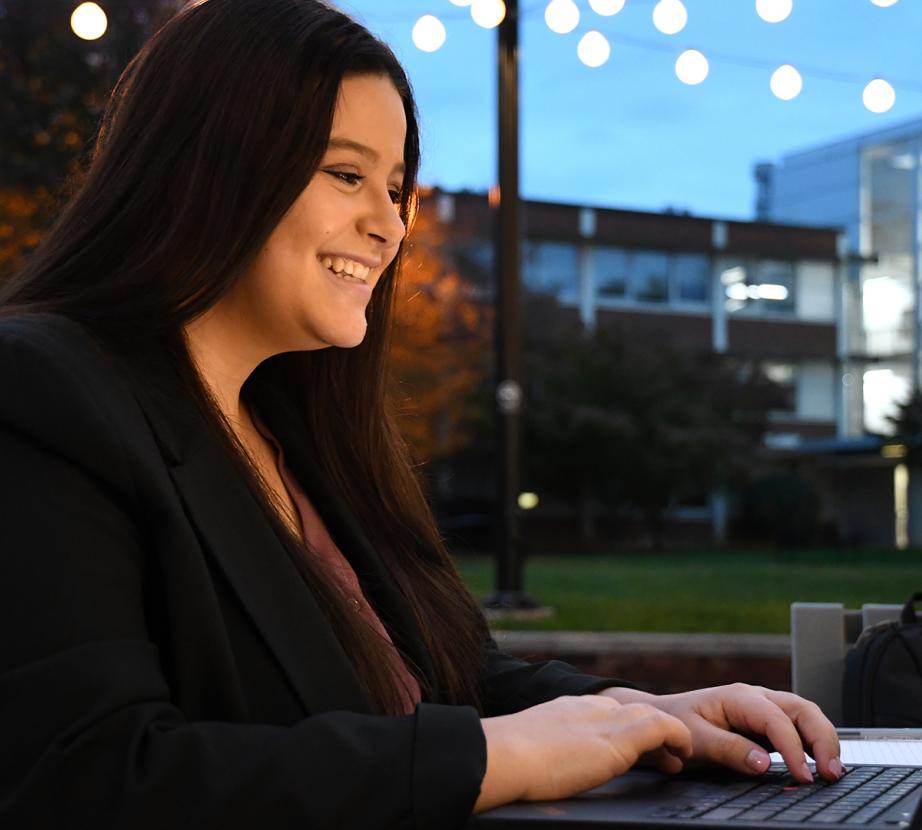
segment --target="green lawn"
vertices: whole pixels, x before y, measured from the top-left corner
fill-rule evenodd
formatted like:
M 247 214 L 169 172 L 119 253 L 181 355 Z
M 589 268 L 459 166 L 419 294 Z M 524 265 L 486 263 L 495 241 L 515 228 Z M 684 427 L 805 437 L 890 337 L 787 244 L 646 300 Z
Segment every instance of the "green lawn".
M 867 602 L 903 603 L 913 591 L 922 591 L 922 550 L 913 551 L 699 552 L 597 556 L 535 557 L 528 560 L 525 572 L 526 590 L 537 599 L 555 609 L 554 617 L 535 621 L 501 621 L 494 628 L 548 630 L 687 631 L 786 633 L 789 629 L 789 605 L 794 600 L 843 602 L 853 608 Z M 459 557 L 457 563 L 464 579 L 479 599 L 490 592 L 493 584 L 493 561 L 480 557 Z

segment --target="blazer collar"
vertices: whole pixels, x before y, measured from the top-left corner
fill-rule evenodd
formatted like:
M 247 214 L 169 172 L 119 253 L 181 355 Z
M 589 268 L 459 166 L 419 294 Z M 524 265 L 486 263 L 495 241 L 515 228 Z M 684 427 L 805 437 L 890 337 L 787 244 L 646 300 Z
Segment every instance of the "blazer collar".
M 135 384 L 137 398 L 167 461 L 171 477 L 206 552 L 220 568 L 266 642 L 306 712 L 314 714 L 339 709 L 368 713 L 373 708 L 350 662 L 327 619 L 257 503 L 186 390 L 181 379 L 164 358 L 158 365 L 146 364 L 142 383 Z M 156 379 L 147 373 L 156 370 Z
M 371 713 L 372 706 L 331 625 L 253 497 L 163 352 L 146 352 L 143 374 L 151 383 L 135 384 L 137 397 L 171 470 L 170 474 L 207 551 L 218 564 L 259 630 L 308 713 L 341 709 Z M 433 666 L 418 629 L 398 589 L 351 514 L 322 475 L 298 427 L 296 413 L 270 389 L 255 387 L 259 413 L 284 448 L 287 462 L 324 521 L 332 537 L 356 571 L 366 595 L 381 616 L 401 652 L 417 664 L 432 685 L 432 697 L 437 699 Z M 318 683 L 318 667 L 322 667 L 323 683 Z

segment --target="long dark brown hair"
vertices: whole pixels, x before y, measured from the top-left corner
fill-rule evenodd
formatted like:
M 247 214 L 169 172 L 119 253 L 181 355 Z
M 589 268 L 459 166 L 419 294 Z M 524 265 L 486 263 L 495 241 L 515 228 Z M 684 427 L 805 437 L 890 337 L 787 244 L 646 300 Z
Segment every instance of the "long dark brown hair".
M 84 179 L 24 268 L 0 290 L 0 310 L 56 312 L 85 324 L 118 356 L 131 338 L 160 342 L 326 611 L 378 711 L 400 712 L 400 682 L 382 655 L 381 637 L 348 604 L 280 517 L 275 500 L 198 375 L 185 342 L 183 327 L 222 297 L 247 268 L 282 217 L 311 180 L 325 152 L 341 81 L 349 75 L 374 74 L 390 77 L 403 100 L 407 123 L 404 185 L 398 209 L 408 224 L 415 208 L 419 139 L 415 105 L 407 77 L 391 50 L 351 18 L 315 0 L 202 0 L 190 3 L 161 27 L 128 64 L 111 93 Z M 378 281 L 367 311 L 368 333 L 358 348 L 286 353 L 263 362 L 247 382 L 270 386 L 292 404 L 323 472 L 363 527 L 400 587 L 431 652 L 442 701 L 479 706 L 485 626 L 477 605 L 462 583 L 445 548 L 401 434 L 389 393 L 388 343 L 400 254 Z

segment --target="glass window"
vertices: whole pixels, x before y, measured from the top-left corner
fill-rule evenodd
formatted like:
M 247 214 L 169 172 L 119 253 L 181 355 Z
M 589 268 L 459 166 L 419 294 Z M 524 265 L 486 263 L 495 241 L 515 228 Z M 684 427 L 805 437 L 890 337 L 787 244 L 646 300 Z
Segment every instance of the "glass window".
M 579 271 L 578 250 L 575 245 L 567 243 L 526 241 L 523 247 L 523 258 L 522 265 L 524 286 L 533 292 L 551 295 L 559 299 L 575 300 L 579 293 Z
M 678 299 L 682 301 L 703 303 L 708 301 L 710 296 L 711 262 L 709 256 L 698 254 L 677 254 L 673 261 L 674 277 Z
M 669 258 L 667 254 L 661 252 L 647 251 L 636 251 L 631 258 L 629 269 L 631 294 L 634 299 L 644 302 L 664 302 L 668 300 L 668 274 Z
M 761 366 L 766 378 L 776 385 L 779 394 L 774 403 L 774 411 L 787 413 L 794 412 L 796 408 L 796 369 L 795 364 L 769 361 L 764 361 Z
M 627 283 L 628 255 L 624 249 L 604 246 L 598 246 L 593 249 L 595 285 L 597 295 L 602 298 L 624 298 L 627 293 Z
M 903 258 L 908 261 L 913 253 L 913 183 L 917 175 L 917 156 L 911 143 L 874 146 L 864 152 L 870 202 L 870 248 L 882 257 Z
M 725 263 L 721 275 L 721 281 L 725 294 L 726 310 L 731 313 L 776 314 L 792 314 L 795 308 L 794 293 L 795 280 L 793 263 L 789 261 L 761 260 L 742 260 Z

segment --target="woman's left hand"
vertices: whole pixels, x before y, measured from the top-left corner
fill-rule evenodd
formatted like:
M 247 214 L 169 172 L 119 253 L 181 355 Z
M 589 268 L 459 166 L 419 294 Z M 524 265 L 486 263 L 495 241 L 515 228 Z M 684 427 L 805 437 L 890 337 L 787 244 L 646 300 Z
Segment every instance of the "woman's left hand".
M 770 764 L 768 752 L 745 734 L 766 737 L 783 758 L 793 776 L 805 784 L 814 780 L 804 758 L 805 748 L 815 760 L 818 773 L 827 780 L 833 781 L 841 777 L 842 771 L 838 738 L 834 727 L 816 704 L 791 693 L 738 683 L 668 695 L 654 695 L 632 689 L 611 687 L 599 693 L 624 703 L 643 702 L 654 706 L 682 721 L 690 729 L 693 745 L 692 759 L 725 765 L 742 772 L 764 773 Z

